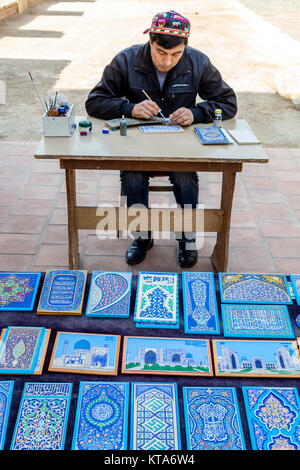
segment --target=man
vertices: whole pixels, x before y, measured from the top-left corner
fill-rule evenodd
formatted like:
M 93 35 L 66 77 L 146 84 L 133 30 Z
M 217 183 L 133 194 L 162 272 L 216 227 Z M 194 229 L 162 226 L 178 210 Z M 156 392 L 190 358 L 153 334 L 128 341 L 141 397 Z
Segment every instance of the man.
M 187 45 L 190 32 L 190 21 L 174 11 L 155 14 L 150 28 L 143 33 L 149 33 L 149 42 L 143 45 L 135 45 L 120 52 L 104 70 L 101 80 L 90 93 L 86 102 L 87 113 L 91 116 L 107 120 L 121 116 L 146 119 L 152 118 L 162 112 L 164 116 L 169 117 L 172 123 L 187 127 L 194 123 L 208 123 L 213 121 L 215 108 L 222 109 L 223 120 L 234 117 L 237 111 L 237 105 L 235 93 L 223 80 L 220 73 L 211 63 L 207 55 Z M 127 198 L 127 206 L 138 204 L 148 207 L 149 172 L 129 171 L 120 171 L 122 192 Z M 168 172 L 177 204 L 181 207 L 186 206 L 194 208 L 198 205 L 198 176 L 196 172 Z M 195 246 L 195 239 L 184 233 L 179 238 L 178 262 L 181 267 L 190 268 L 197 262 L 198 253 Z M 153 245 L 150 232 L 147 238 L 138 235 L 126 252 L 126 261 L 130 264 L 137 264 L 144 260 L 147 252 Z M 196 103 L 197 94 L 201 97 L 202 102 Z M 151 99 L 146 99 L 143 89 Z

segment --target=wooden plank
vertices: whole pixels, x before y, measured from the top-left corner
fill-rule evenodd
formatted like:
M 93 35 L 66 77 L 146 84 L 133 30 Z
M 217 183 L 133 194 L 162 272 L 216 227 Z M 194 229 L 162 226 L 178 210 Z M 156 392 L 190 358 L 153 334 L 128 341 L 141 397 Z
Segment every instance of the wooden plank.
M 77 206 L 74 210 L 75 227 L 80 230 L 121 230 L 136 229 L 135 224 L 140 223 L 139 230 L 165 231 L 181 231 L 184 227 L 185 231 L 210 232 L 222 232 L 223 224 L 224 211 L 219 209 L 198 209 L 184 210 L 184 215 L 182 209 L 162 208 L 141 209 L 122 207 L 95 207 Z
M 76 225 L 75 213 L 76 203 L 76 183 L 75 170 L 70 169 L 65 171 L 66 186 L 68 221 L 68 229 L 69 251 L 69 269 L 77 269 L 79 262 L 79 250 L 78 233 Z
M 60 168 L 64 169 L 99 170 L 121 170 L 140 171 L 163 172 L 173 171 L 220 172 L 230 171 L 241 172 L 242 170 L 242 163 L 238 162 L 231 163 L 227 162 L 181 162 L 175 161 L 171 163 L 171 167 L 169 161 L 156 161 L 152 160 L 132 161 L 112 160 L 114 159 L 106 160 L 101 160 L 97 159 L 93 160 L 85 159 L 80 160 L 64 159 L 60 159 Z

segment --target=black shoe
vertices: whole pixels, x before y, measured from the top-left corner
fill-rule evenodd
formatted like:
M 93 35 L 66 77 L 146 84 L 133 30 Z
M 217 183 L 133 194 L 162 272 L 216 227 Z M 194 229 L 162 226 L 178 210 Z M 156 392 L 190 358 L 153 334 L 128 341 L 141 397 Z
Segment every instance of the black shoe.
M 128 249 L 126 255 L 126 262 L 131 265 L 138 264 L 143 261 L 146 257 L 146 253 L 153 245 L 153 239 L 146 239 L 144 240 L 139 238 L 135 240 L 134 240 L 130 247 Z
M 178 260 L 178 265 L 184 268 L 189 268 L 193 267 L 196 263 L 198 259 L 198 252 L 195 248 L 195 242 L 191 243 L 190 244 L 184 241 L 179 241 Z

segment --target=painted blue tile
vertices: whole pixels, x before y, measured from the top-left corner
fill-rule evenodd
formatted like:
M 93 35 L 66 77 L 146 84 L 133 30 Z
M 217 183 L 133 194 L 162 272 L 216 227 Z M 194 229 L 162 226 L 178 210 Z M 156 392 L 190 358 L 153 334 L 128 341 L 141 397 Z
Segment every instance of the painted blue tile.
M 184 315 L 184 321 L 185 333 L 198 334 L 220 334 L 218 311 L 216 297 L 214 278 L 213 273 L 205 272 L 182 272 L 182 288 Z
M 127 450 L 128 417 L 129 389 L 129 383 L 123 382 L 80 382 L 72 445 L 72 450 Z
M 291 451 L 296 450 L 300 450 L 300 403 L 297 389 L 293 387 L 271 387 L 257 386 L 253 387 L 249 386 L 242 387 L 252 447 L 255 450 L 287 450 Z
M 187 450 L 244 450 L 246 449 L 235 387 L 183 387 L 184 413 L 185 417 L 187 446 Z
M 87 307 L 86 312 L 86 316 L 97 317 L 116 317 L 125 318 L 129 317 L 130 311 L 131 288 L 132 280 L 132 273 L 122 272 L 107 272 L 93 271 L 92 276 Z
M 41 273 L 26 273 L 2 272 L 0 275 L 0 311 L 29 311 L 33 310 L 41 275 Z

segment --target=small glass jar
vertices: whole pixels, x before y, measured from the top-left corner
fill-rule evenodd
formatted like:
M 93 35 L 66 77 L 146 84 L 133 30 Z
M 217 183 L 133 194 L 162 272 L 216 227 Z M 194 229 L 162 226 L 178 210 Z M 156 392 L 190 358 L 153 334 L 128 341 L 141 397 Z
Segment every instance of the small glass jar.
M 92 129 L 92 123 L 89 121 L 80 121 L 78 125 L 78 127 L 80 135 L 84 136 L 88 135 L 89 131 L 90 133 Z

